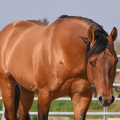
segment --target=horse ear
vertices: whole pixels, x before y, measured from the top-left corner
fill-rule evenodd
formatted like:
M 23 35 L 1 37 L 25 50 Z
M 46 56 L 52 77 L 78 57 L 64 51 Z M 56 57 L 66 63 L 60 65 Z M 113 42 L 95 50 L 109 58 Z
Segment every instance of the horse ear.
M 110 36 L 109 37 L 112 42 L 114 42 L 116 40 L 117 36 L 117 28 L 116 30 L 115 26 L 111 32 Z
M 88 39 L 91 43 L 95 41 L 95 35 L 94 31 L 92 27 L 91 26 L 88 30 Z

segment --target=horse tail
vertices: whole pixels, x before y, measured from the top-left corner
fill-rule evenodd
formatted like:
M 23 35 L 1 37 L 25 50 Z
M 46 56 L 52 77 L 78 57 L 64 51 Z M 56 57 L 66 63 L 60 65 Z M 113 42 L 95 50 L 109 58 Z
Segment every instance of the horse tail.
M 20 90 L 18 85 L 16 83 L 15 88 L 15 105 L 14 103 L 15 109 L 15 116 L 16 120 L 18 120 L 17 115 L 18 108 L 19 104 L 20 96 Z M 30 116 L 28 112 L 25 119 L 26 120 L 30 120 Z

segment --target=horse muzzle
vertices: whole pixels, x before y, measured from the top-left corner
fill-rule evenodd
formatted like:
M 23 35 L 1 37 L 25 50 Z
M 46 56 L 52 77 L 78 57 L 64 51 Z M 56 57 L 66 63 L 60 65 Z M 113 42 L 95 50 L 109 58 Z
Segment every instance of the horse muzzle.
M 99 96 L 98 99 L 100 106 L 105 107 L 109 106 L 114 102 L 115 98 L 113 95 L 109 98 L 111 99 L 105 99 L 105 97 L 103 96 Z

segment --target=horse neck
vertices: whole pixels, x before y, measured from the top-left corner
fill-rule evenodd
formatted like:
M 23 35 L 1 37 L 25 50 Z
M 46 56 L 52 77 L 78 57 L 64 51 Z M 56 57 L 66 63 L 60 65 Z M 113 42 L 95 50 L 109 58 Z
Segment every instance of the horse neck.
M 63 33 L 63 35 L 64 37 L 68 37 L 68 39 L 66 39 L 67 43 L 72 45 L 76 45 L 74 46 L 81 48 L 79 49 L 84 49 L 85 50 L 86 49 L 86 45 L 83 39 L 83 38 L 87 38 L 88 36 L 88 30 L 90 26 L 88 25 L 83 21 L 78 20 L 74 19 L 67 19 L 70 21 L 65 21 L 64 25 L 63 23 L 63 28 L 66 30 L 62 31 Z
M 74 57 L 71 57 L 71 59 L 74 59 L 73 61 L 75 61 L 75 58 L 76 58 L 76 62 L 84 64 L 84 59 L 85 55 L 86 45 L 82 38 L 80 37 L 84 37 L 87 38 L 87 36 L 88 26 L 86 24 L 82 24 L 82 22 L 79 23 L 79 20 L 77 20 L 76 24 L 75 21 L 70 21 L 70 22 L 65 24 L 64 26 L 63 24 L 64 29 L 65 30 L 61 32 L 63 33 L 62 36 L 63 39 L 61 39 L 62 42 L 60 43 L 64 43 L 65 48 L 64 46 L 65 52 L 66 50 L 68 54 Z
M 54 36 L 56 42 L 56 39 L 60 39 L 57 41 L 61 41 L 59 42 L 63 45 L 61 46 L 65 46 L 65 49 L 70 48 L 68 49 L 69 51 L 72 47 L 74 49 L 71 49 L 75 51 L 74 52 L 78 50 L 81 51 L 82 55 L 84 53 L 86 48 L 86 44 L 85 43 L 81 37 L 87 38 L 87 34 L 89 27 L 85 22 L 75 19 L 60 19 L 60 18 L 48 26 L 49 32 L 50 30 L 50 35 Z
M 80 36 L 87 37 L 87 28 L 85 26 L 78 24 L 73 23 L 75 22 L 69 22 L 65 20 L 66 21 L 56 21 L 45 28 L 48 30 L 46 30 L 47 46 L 48 44 L 50 46 L 45 49 L 51 48 L 48 51 L 47 56 L 52 56 L 50 57 L 52 60 L 50 64 L 54 63 L 54 60 L 57 63 L 64 64 L 65 68 L 68 69 L 70 69 L 72 71 L 74 69 L 76 70 L 72 73 L 79 74 L 80 71 L 83 75 L 85 70 L 84 65 L 84 61 L 86 45 Z M 49 44 L 48 43 L 49 41 Z

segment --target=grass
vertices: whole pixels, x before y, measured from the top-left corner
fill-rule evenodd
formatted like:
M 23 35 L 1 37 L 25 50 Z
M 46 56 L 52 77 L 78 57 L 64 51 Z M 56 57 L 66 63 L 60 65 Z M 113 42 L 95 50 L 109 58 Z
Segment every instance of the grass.
M 2 100 L 0 100 L 0 110 L 1 112 L 3 107 L 2 104 L 3 103 Z M 1 119 L 2 115 L 0 115 L 0 120 L 3 120 Z

